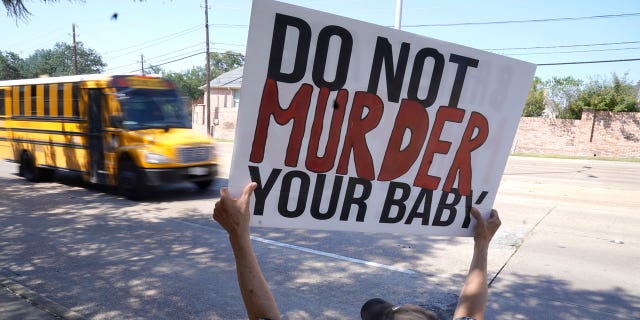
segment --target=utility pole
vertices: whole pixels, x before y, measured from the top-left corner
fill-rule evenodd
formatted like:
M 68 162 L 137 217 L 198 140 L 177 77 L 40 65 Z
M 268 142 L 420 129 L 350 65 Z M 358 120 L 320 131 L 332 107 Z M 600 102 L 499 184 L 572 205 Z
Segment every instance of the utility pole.
M 206 118 L 207 120 L 206 125 L 207 135 L 212 135 L 211 128 L 211 109 L 210 86 L 211 77 L 210 62 L 210 57 L 209 34 L 208 11 L 209 7 L 208 6 L 208 0 L 205 0 L 205 20 L 206 42 L 206 86 L 205 90 L 206 90 L 205 94 L 206 98 L 206 114 L 207 114 Z
M 402 0 L 396 0 L 396 6 L 395 25 L 395 29 L 400 30 L 401 30 L 401 26 L 402 10 Z
M 77 75 L 78 73 L 78 60 L 77 49 L 76 34 L 75 27 L 76 27 L 75 23 L 72 24 L 73 44 L 73 54 L 74 70 L 74 74 Z
M 144 66 L 144 57 L 142 53 L 141 56 L 141 67 L 142 75 L 145 75 Z

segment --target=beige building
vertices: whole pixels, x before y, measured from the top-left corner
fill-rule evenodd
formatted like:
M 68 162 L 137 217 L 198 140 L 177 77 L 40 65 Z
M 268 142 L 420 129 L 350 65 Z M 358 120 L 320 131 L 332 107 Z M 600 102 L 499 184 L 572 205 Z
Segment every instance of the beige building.
M 210 83 L 210 97 L 211 105 L 209 109 L 210 113 L 211 130 L 210 134 L 216 139 L 225 140 L 233 140 L 235 133 L 238 106 L 240 101 L 240 90 L 242 83 L 243 67 L 238 68 L 222 74 L 214 79 Z M 206 101 L 206 84 L 199 88 L 205 93 L 204 100 L 205 104 L 198 104 L 193 106 L 192 115 L 192 126 L 195 131 L 206 133 L 207 110 Z

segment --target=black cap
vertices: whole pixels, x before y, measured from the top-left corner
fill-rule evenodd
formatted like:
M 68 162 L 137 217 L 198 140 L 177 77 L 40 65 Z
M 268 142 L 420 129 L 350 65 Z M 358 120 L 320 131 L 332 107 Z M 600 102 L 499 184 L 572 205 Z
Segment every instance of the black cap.
M 434 313 L 418 306 L 409 304 L 406 305 L 396 306 L 380 298 L 374 298 L 366 302 L 361 309 L 361 319 L 364 320 L 439 320 L 438 316 Z

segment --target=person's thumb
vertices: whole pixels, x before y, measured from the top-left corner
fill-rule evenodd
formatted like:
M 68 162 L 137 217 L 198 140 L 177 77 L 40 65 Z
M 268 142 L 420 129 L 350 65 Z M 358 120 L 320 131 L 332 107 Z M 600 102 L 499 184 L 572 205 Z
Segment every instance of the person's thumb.
M 257 183 L 256 182 L 252 182 L 246 186 L 245 187 L 243 191 L 242 197 L 245 198 L 249 198 L 253 192 L 257 187 Z
M 221 188 L 220 191 L 221 198 L 227 198 L 229 195 L 228 188 L 224 187 L 226 188 Z
M 472 207 L 470 212 L 474 219 L 479 223 L 480 223 L 485 219 L 483 219 L 481 214 L 477 208 L 473 207 Z

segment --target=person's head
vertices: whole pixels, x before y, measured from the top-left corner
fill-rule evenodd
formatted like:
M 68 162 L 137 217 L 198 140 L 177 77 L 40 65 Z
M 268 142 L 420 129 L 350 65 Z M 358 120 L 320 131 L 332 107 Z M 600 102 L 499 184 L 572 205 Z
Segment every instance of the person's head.
M 364 320 L 439 320 L 439 317 L 434 313 L 418 306 L 409 304 L 396 306 L 380 298 L 374 298 L 366 302 L 361 309 L 361 319 Z

